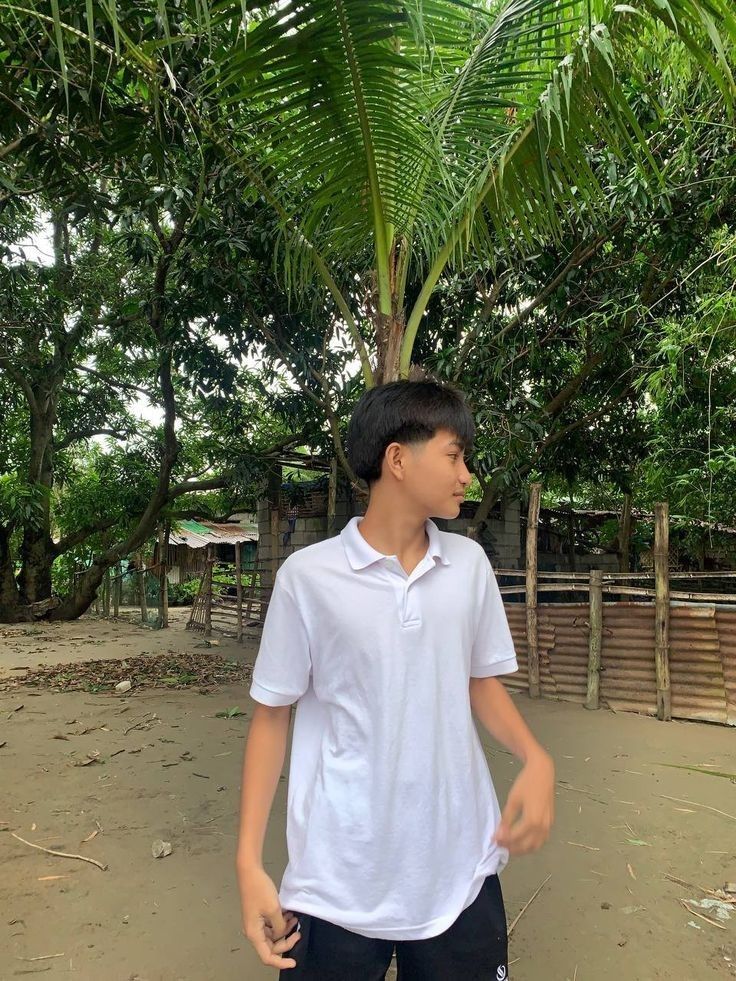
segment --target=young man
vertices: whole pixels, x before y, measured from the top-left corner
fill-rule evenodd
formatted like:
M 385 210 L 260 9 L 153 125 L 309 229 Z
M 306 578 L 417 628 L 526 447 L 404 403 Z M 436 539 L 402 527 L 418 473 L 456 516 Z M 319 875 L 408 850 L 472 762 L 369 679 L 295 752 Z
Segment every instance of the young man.
M 294 981 L 378 981 L 385 976 L 395 948 L 400 981 L 502 981 L 508 977 L 506 920 L 498 876 L 510 856 L 535 850 L 545 842 L 553 820 L 554 768 L 551 758 L 533 737 L 498 677 L 519 669 L 496 581 L 482 547 L 466 537 L 439 531 L 431 517 L 456 518 L 471 476 L 463 460 L 475 437 L 472 416 L 459 392 L 432 382 L 396 382 L 373 388 L 360 399 L 350 423 L 347 448 L 354 471 L 371 485 L 366 516 L 353 518 L 341 534 L 290 555 L 278 572 L 254 669 L 251 694 L 257 702 L 245 751 L 237 867 L 245 932 L 263 961 Z M 262 867 L 262 848 L 270 809 L 284 760 L 291 703 L 296 702 L 288 791 L 287 833 L 288 863 L 279 892 Z M 524 764 L 501 813 L 472 715 Z

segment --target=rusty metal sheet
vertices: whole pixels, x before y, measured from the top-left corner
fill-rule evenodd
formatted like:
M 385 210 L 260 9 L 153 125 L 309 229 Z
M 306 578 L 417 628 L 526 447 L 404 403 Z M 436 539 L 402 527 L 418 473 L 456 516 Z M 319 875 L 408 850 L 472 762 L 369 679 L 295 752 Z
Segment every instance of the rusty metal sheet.
M 676 603 L 670 608 L 670 672 L 673 717 L 736 725 L 736 610 L 710 604 Z M 654 609 L 650 603 L 624 601 L 603 604 L 600 701 L 614 710 L 656 714 L 656 677 L 654 653 Z M 584 702 L 587 688 L 588 641 L 588 605 L 584 603 L 538 604 L 540 679 L 543 696 Z M 526 612 L 523 604 L 507 603 L 506 608 L 521 671 L 508 682 L 518 687 L 526 687 L 527 672 L 526 641 Z

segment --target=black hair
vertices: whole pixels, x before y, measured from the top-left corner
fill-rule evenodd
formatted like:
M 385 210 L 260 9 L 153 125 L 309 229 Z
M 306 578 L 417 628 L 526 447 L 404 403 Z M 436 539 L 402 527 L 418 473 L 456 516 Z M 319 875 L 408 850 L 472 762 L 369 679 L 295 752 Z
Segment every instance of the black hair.
M 432 381 L 396 381 L 377 386 L 366 391 L 359 400 L 352 414 L 347 435 L 347 454 L 349 462 L 356 475 L 369 483 L 381 478 L 383 457 L 386 449 L 392 442 L 417 443 L 431 440 L 441 428 L 454 433 L 466 451 L 471 450 L 475 434 L 474 420 L 463 395 L 457 388 Z

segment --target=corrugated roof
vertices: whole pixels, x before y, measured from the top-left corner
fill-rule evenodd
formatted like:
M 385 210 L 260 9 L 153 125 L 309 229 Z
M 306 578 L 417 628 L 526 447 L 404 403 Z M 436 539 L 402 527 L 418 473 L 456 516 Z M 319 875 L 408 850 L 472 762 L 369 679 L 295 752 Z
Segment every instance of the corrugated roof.
M 217 523 L 206 521 L 184 520 L 179 523 L 177 531 L 172 530 L 170 534 L 170 544 L 175 545 L 185 545 L 190 548 L 199 549 L 211 544 L 232 544 L 249 541 L 254 542 L 258 540 L 258 534 L 256 526 L 230 522 L 226 523 Z

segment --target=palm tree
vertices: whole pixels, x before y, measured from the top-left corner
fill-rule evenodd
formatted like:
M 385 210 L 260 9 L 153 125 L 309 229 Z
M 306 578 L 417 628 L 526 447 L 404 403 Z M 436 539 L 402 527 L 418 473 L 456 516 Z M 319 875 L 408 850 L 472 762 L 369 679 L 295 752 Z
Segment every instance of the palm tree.
M 643 131 L 623 87 L 622 63 L 629 77 L 642 35 L 666 31 L 716 82 L 730 107 L 734 86 L 727 53 L 736 36 L 730 0 L 494 0 L 472 4 L 456 0 L 287 0 L 276 3 L 224 0 L 209 8 L 205 0 L 159 1 L 156 18 L 135 19 L 112 3 L 88 0 L 84 13 L 65 12 L 55 0 L 49 14 L 35 8 L 59 57 L 60 72 L 66 84 L 65 48 L 86 38 L 91 57 L 109 57 L 117 71 L 145 78 L 154 106 L 174 105 L 247 176 L 252 188 L 272 208 L 279 234 L 275 260 L 286 288 L 296 294 L 319 286 L 351 340 L 367 386 L 409 375 L 414 344 L 431 295 L 446 268 L 473 257 L 487 263 L 510 243 L 527 249 L 563 235 L 571 222 L 591 228 L 605 219 L 605 162 L 615 158 L 640 168 L 648 181 L 663 180 L 648 146 L 653 130 Z M 198 75 L 178 76 L 179 49 L 196 44 L 203 53 Z M 2 1 L 0 7 L 9 16 L 22 7 Z

